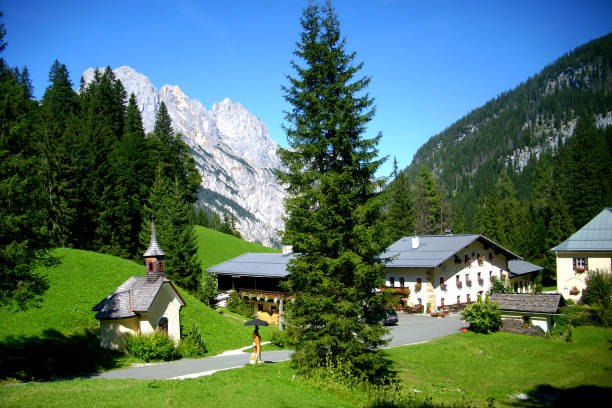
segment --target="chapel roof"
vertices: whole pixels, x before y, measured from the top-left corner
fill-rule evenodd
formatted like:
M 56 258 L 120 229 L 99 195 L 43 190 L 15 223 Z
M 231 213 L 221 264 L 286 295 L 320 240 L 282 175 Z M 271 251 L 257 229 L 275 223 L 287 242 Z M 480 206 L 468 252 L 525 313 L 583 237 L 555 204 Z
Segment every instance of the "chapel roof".
M 185 302 L 171 281 L 161 276 L 153 282 L 145 276 L 132 276 L 109 295 L 91 309 L 98 312 L 95 316 L 99 320 L 112 319 L 118 319 L 134 317 L 139 313 L 144 313 L 149 311 L 155 299 L 161 290 L 164 284 L 168 284 L 173 289 L 183 306 Z

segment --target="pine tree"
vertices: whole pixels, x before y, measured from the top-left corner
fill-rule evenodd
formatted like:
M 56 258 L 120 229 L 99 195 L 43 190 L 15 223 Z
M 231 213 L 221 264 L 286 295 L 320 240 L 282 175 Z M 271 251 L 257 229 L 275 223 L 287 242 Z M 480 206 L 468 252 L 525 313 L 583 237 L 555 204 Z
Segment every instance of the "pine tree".
M 153 165 L 149 159 L 148 145 L 144 133 L 141 117 L 134 94 L 131 94 L 127 107 L 124 125 L 124 134 L 111 153 L 111 173 L 115 186 L 113 190 L 113 200 L 108 203 L 105 214 L 112 212 L 115 222 L 111 227 L 110 237 L 105 240 L 101 249 L 105 252 L 129 258 L 138 256 L 140 248 L 138 237 L 142 226 L 143 212 L 143 203 L 147 200 L 149 191 L 146 182 L 154 177 Z
M 304 65 L 292 62 L 296 75 L 288 78 L 291 86 L 282 89 L 291 108 L 286 114 L 289 149 L 281 149 L 281 157 L 288 171 L 279 175 L 281 183 L 287 183 L 289 196 L 285 202 L 287 215 L 283 240 L 292 244 L 297 257 L 289 263 L 289 289 L 297 295 L 287 329 L 295 349 L 292 360 L 302 371 L 326 364 L 341 366 L 353 375 L 374 381 L 386 379 L 388 362 L 377 348 L 387 343 L 383 338 L 386 331 L 380 324 L 384 303 L 383 298 L 375 289 L 383 284 L 384 266 L 378 257 L 386 245 L 382 223 L 382 201 L 376 192 L 380 184 L 373 182 L 375 172 L 382 162 L 375 160 L 379 137 L 372 139 L 363 138 L 366 125 L 373 117 L 372 100 L 364 91 L 370 78 L 353 79 L 363 64 L 351 65 L 356 53 L 345 52 L 346 40 L 341 37 L 340 24 L 330 2 L 322 9 L 311 2 L 304 11 L 301 21 L 303 31 L 294 54 L 301 59 Z
M 568 202 L 575 225 L 579 228 L 583 226 L 602 210 L 609 203 L 605 201 L 608 195 L 606 190 L 610 190 L 611 181 L 610 158 L 606 142 L 604 138 L 604 132 L 598 130 L 591 117 L 583 117 L 578 120 L 575 128 L 570 150 L 570 174 L 569 181 L 572 187 L 570 198 Z
M 439 231 L 440 219 L 440 195 L 439 188 L 431 173 L 425 166 L 421 166 L 415 184 L 414 222 L 416 235 L 425 235 L 434 234 Z
M 69 244 L 78 208 L 78 181 L 77 177 L 75 144 L 71 136 L 73 134 L 79 107 L 78 95 L 73 91 L 69 75 L 65 65 L 56 60 L 50 68 L 49 79 L 50 84 L 46 90 L 41 103 L 41 119 L 37 131 L 41 154 L 40 171 L 46 187 L 47 227 L 52 240 L 55 244 L 64 246 Z
M 149 243 L 150 235 L 150 227 L 151 217 L 155 220 L 158 242 L 166 254 L 166 276 L 176 284 L 197 294 L 200 290 L 200 279 L 202 272 L 201 266 L 197 255 L 197 242 L 194 227 L 189 221 L 189 205 L 184 201 L 180 187 L 176 182 L 172 182 L 160 175 L 162 169 L 158 169 L 156 178 L 151 188 L 148 201 L 144 208 L 144 213 L 140 237 L 141 249 L 143 253 Z
M 387 209 L 386 216 L 388 233 L 391 240 L 394 241 L 402 237 L 414 234 L 414 218 L 412 196 L 410 185 L 407 176 L 404 172 L 400 172 L 396 177 L 393 183 L 389 186 L 388 191 Z
M 189 148 L 181 139 L 180 134 L 176 134 L 172 126 L 172 122 L 164 102 L 162 102 L 156 115 L 156 119 L 153 134 L 150 139 L 151 149 L 155 155 L 152 158 L 156 166 L 160 167 L 162 176 L 177 181 L 182 193 L 182 196 L 185 201 L 191 203 L 195 202 L 195 195 L 201 183 L 201 177 L 195 165 L 195 161 L 190 153 Z
M 124 221 L 117 211 L 122 204 L 119 199 L 123 186 L 117 184 L 112 170 L 113 164 L 112 153 L 123 136 L 125 112 L 125 91 L 121 83 L 108 66 L 102 74 L 96 70 L 92 81 L 88 84 L 82 83 L 80 94 L 81 107 L 78 133 L 82 140 L 77 163 L 80 173 L 79 209 L 74 227 L 74 241 L 80 247 L 92 249 L 106 249 L 116 233 L 117 229 Z
M 37 114 L 38 104 L 30 99 L 31 89 L 0 57 L 0 306 L 9 306 L 22 309 L 38 305 L 49 285 L 45 276 L 36 271 L 36 267 L 42 264 L 49 264 L 54 260 L 49 253 L 49 242 L 44 225 L 45 211 L 43 183 L 37 169 L 40 158 L 40 154 L 35 143 L 33 119 Z M 5 33 L 4 25 L 0 23 L 0 53 L 5 49 L 4 37 Z

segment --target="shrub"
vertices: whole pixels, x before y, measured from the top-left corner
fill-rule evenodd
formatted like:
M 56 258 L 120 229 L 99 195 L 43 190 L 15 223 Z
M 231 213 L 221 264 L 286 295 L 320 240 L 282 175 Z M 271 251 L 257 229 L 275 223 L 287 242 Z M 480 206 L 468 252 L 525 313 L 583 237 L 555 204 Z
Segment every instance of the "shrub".
M 173 342 L 164 332 L 156 331 L 149 334 L 139 334 L 128 336 L 126 348 L 128 355 L 148 362 L 151 361 L 168 361 L 179 357 Z
M 275 331 L 272 333 L 271 340 L 272 344 L 280 348 L 285 348 L 289 347 L 289 339 L 286 331 L 282 331 L 278 330 L 280 331 Z
M 213 273 L 208 272 L 204 272 L 201 279 L 200 296 L 203 301 L 209 306 L 214 305 L 215 299 L 218 293 L 218 282 L 217 275 Z
M 582 299 L 583 302 L 590 305 L 599 305 L 603 309 L 610 308 L 611 304 L 612 290 L 612 274 L 604 271 L 597 270 L 588 272 L 586 279 L 586 287 Z
M 509 284 L 508 279 L 502 277 L 498 279 L 494 277 L 491 281 L 491 286 L 489 290 L 489 294 L 500 293 L 512 293 L 512 289 Z
M 461 313 L 463 319 L 468 321 L 470 324 L 470 329 L 476 332 L 483 333 L 489 333 L 498 330 L 501 324 L 501 313 L 497 305 L 491 302 L 476 302 L 463 309 Z
M 195 358 L 204 356 L 206 354 L 207 350 L 203 339 L 196 323 L 194 322 L 190 331 L 182 338 L 180 343 L 178 347 L 178 352 L 181 357 L 188 358 Z

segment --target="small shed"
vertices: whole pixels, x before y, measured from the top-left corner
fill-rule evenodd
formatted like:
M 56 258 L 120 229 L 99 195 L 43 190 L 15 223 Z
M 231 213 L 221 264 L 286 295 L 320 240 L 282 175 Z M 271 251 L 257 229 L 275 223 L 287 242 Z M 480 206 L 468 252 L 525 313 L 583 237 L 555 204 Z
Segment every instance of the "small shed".
M 152 221 L 150 245 L 144 255 L 147 272 L 145 276 L 132 276 L 105 298 L 91 309 L 96 312 L 95 316 L 100 322 L 100 346 L 109 349 L 123 351 L 128 334 L 145 333 L 150 333 L 156 330 L 164 331 L 173 341 L 177 346 L 180 340 L 180 308 L 186 304 L 176 288 L 171 281 L 165 278 L 164 271 L 164 260 L 165 254 L 158 245 L 155 233 L 155 226 Z
M 518 293 L 510 294 L 492 294 L 490 299 L 499 306 L 502 315 L 502 319 L 510 319 L 521 320 L 525 323 L 529 323 L 534 326 L 538 326 L 547 334 L 554 325 L 554 317 L 559 315 L 559 308 L 565 306 L 565 302 L 563 298 L 560 294 L 540 294 Z

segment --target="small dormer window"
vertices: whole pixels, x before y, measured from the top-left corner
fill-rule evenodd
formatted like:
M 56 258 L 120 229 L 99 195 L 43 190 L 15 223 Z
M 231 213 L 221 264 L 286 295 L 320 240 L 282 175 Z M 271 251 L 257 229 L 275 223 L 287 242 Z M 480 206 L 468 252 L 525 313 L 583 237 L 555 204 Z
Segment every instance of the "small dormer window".
M 148 269 L 151 273 L 153 270 L 153 262 L 149 262 L 148 265 Z
M 163 273 L 164 271 L 164 264 L 165 263 L 161 262 L 159 264 L 160 273 Z

